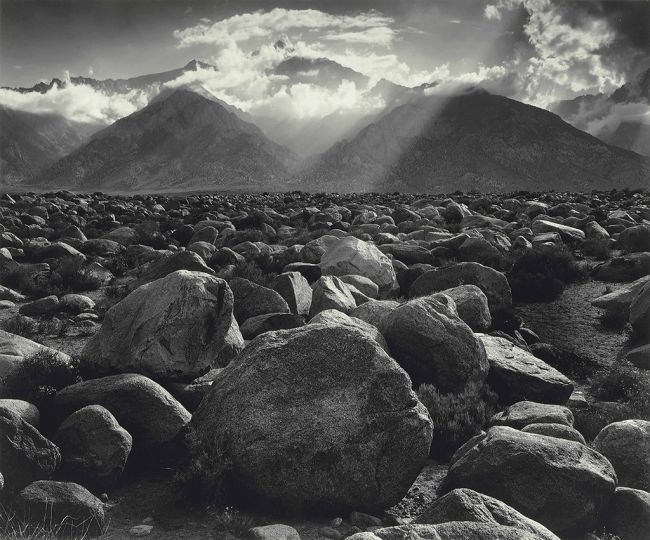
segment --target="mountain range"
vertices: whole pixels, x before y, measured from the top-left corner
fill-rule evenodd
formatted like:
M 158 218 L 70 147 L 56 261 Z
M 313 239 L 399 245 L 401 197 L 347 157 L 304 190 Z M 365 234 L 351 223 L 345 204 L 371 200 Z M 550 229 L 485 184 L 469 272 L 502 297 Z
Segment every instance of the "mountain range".
M 477 186 L 490 191 L 508 191 L 514 189 L 536 190 L 541 184 L 545 189 L 566 190 L 608 189 L 612 186 L 633 187 L 644 185 L 650 177 L 650 161 L 635 153 L 612 146 L 571 126 L 554 113 L 477 89 L 460 95 L 433 96 L 412 104 L 400 106 L 378 121 L 368 126 L 350 141 L 342 141 L 317 158 L 304 176 L 323 190 L 340 191 L 358 190 L 371 191 L 451 192 L 457 189 L 470 190 Z
M 89 142 L 60 160 L 40 175 L 36 182 L 41 185 L 63 186 L 87 190 L 169 189 L 195 187 L 235 187 L 254 188 L 260 185 L 280 186 L 297 165 L 298 159 L 291 151 L 269 140 L 258 127 L 241 119 L 222 105 L 195 92 L 184 89 L 178 89 L 161 94 L 143 109 L 123 118 L 92 136 Z
M 335 112 L 322 118 L 291 119 L 249 114 L 219 99 L 197 85 L 161 90 L 166 83 L 197 69 L 218 71 L 218 67 L 194 60 L 178 70 L 125 79 L 70 78 L 71 84 L 85 84 L 105 93 L 141 90 L 157 95 L 144 108 L 107 126 L 73 123 L 58 115 L 37 115 L 0 107 L 0 185 L 113 191 L 207 189 L 366 191 L 450 192 L 457 189 L 495 191 L 554 189 L 588 190 L 646 186 L 650 177 L 650 160 L 624 148 L 643 152 L 650 137 L 649 125 L 625 121 L 599 139 L 567 123 L 574 116 L 607 101 L 615 104 L 648 99 L 648 78 L 640 77 L 608 96 L 586 96 L 554 105 L 556 114 L 475 88 L 465 88 L 444 95 L 435 82 L 412 89 L 382 80 L 373 84 L 367 77 L 326 58 L 310 59 L 292 56 L 288 50 L 286 59 L 272 69 L 278 81 L 305 82 L 332 90 L 349 80 L 384 106 L 355 114 Z M 17 92 L 40 92 L 69 83 L 55 79 Z
M 650 156 L 650 68 L 641 72 L 631 80 L 609 94 L 592 94 L 582 95 L 570 100 L 559 101 L 550 105 L 548 108 L 579 129 L 587 131 L 610 144 Z

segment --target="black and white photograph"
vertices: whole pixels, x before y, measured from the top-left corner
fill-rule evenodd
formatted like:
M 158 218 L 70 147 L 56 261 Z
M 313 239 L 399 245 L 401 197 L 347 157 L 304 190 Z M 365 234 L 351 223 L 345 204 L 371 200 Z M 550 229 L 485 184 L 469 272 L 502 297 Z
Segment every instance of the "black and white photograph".
M 650 0 L 0 0 L 0 540 L 126 540 L 140 537 L 158 540 L 650 540 Z

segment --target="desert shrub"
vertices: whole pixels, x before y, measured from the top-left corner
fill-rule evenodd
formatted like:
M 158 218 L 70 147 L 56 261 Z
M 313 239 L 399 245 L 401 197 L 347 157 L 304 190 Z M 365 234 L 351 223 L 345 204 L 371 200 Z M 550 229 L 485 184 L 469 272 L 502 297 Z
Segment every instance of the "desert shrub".
M 515 300 L 532 302 L 543 301 L 551 301 L 559 296 L 567 283 L 574 282 L 584 278 L 586 274 L 584 270 L 566 246 L 559 246 L 553 249 L 545 248 L 536 248 L 526 251 L 514 260 L 511 270 L 507 275 Z
M 119 277 L 123 277 L 126 273 L 131 267 L 125 255 L 124 254 L 120 254 L 109 258 L 104 262 L 104 267 L 111 272 L 114 276 Z
M 591 256 L 599 260 L 608 260 L 611 256 L 611 244 L 609 239 L 605 238 L 591 238 L 584 241 L 582 245 L 582 250 L 585 255 Z
M 152 232 L 143 230 L 139 230 L 136 236 L 136 244 L 140 244 L 144 245 L 149 246 L 155 249 L 160 250 L 168 249 L 168 241 L 162 233 L 158 232 Z
M 520 328 L 522 321 L 512 308 L 506 307 L 501 307 L 494 310 L 491 314 L 492 321 L 491 330 L 499 330 L 511 334 Z
M 45 273 L 31 274 L 19 269 L 18 270 L 0 273 L 0 284 L 20 292 L 30 297 L 39 298 L 52 294 L 48 282 L 49 277 Z
M 68 362 L 54 351 L 42 350 L 24 359 L 13 372 L 4 378 L 3 382 L 4 390 L 3 395 L 7 398 L 21 399 L 37 405 L 41 411 L 50 408 L 51 401 L 60 389 L 80 381 L 78 361 L 74 359 Z
M 592 382 L 591 390 L 594 396 L 603 401 L 617 401 L 623 403 L 630 414 L 629 418 L 635 418 L 650 419 L 650 371 L 639 369 L 626 360 L 621 360 L 614 363 L 607 368 L 596 373 Z
M 496 409 L 497 396 L 487 386 L 471 383 L 459 394 L 442 394 L 434 385 L 424 384 L 420 386 L 417 393 L 420 400 L 428 409 L 433 422 L 433 437 L 430 452 L 431 457 L 447 461 L 458 448 L 473 436 L 479 433 L 483 426 Z
M 38 333 L 39 329 L 38 323 L 32 318 L 18 314 L 3 321 L 1 324 L 2 329 L 10 333 L 30 339 Z
M 3 285 L 21 292 L 31 297 L 42 297 L 54 294 L 58 296 L 73 292 L 81 292 L 99 289 L 102 281 L 83 271 L 83 261 L 76 259 L 63 259 L 48 273 L 44 272 L 32 274 L 20 270 L 4 273 L 0 280 Z
M 306 229 L 299 229 L 293 234 L 288 238 L 281 240 L 280 244 L 288 246 L 299 245 L 304 245 L 314 239 L 314 233 Z
M 215 520 L 215 525 L 214 538 L 222 538 L 227 534 L 233 535 L 238 538 L 245 538 L 249 536 L 250 529 L 258 526 L 258 522 L 251 516 L 242 514 L 236 509 L 230 506 L 225 508 L 217 516 Z
M 186 462 L 176 474 L 174 480 L 178 503 L 190 505 L 201 505 L 212 504 L 224 506 L 226 500 L 226 489 L 227 477 L 232 468 L 232 462 L 229 456 L 229 450 L 226 444 L 209 437 L 203 439 L 198 436 L 193 428 L 188 428 L 184 434 L 184 440 L 187 451 Z
M 0 506 L 0 538 L 7 540 L 53 540 L 61 538 L 68 538 L 76 540 L 83 540 L 90 537 L 88 533 L 93 523 L 89 522 L 78 524 L 75 527 L 67 517 L 57 524 L 53 519 L 51 513 L 46 511 L 45 515 L 40 520 L 31 520 L 25 519 L 21 513 L 17 513 L 13 508 L 9 507 Z
M 604 328 L 612 330 L 620 330 L 624 328 L 627 323 L 628 319 L 628 312 L 623 309 L 609 309 L 604 311 L 600 318 L 601 323 Z
M 255 262 L 251 261 L 247 261 L 236 265 L 232 277 L 240 277 L 268 288 L 278 273 L 273 272 L 266 272 Z

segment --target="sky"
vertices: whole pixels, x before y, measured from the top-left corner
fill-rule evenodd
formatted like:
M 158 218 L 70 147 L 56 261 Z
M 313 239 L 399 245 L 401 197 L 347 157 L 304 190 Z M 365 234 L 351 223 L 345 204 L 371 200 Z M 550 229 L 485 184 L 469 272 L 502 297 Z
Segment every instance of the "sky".
M 196 58 L 217 66 L 218 72 L 202 70 L 170 85 L 199 82 L 214 95 L 254 115 L 285 114 L 291 117 L 324 116 L 347 108 L 357 112 L 382 106 L 369 98 L 369 87 L 362 88 L 349 82 L 334 89 L 323 89 L 314 84 L 287 85 L 270 72 L 288 53 L 272 45 L 281 38 L 296 55 L 315 58 L 326 57 L 369 76 L 371 86 L 382 78 L 408 86 L 437 81 L 440 85 L 481 84 L 489 90 L 539 106 L 589 93 L 611 92 L 650 64 L 650 1 L 550 0 L 307 0 L 276 1 L 244 0 L 0 0 L 0 86 L 17 87 L 76 74 L 100 79 L 129 77 L 177 68 Z M 37 112 L 59 112 L 78 121 L 109 123 L 144 106 L 153 95 L 140 92 L 109 96 L 80 85 L 38 96 L 19 95 L 8 90 L 0 90 L 0 104 Z

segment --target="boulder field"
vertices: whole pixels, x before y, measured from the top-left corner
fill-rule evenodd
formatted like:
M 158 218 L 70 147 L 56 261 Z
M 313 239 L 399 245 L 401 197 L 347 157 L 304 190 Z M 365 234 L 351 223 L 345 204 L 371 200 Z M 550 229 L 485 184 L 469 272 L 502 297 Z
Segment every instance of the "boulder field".
M 211 509 L 202 529 L 217 538 L 371 540 L 492 538 L 557 540 L 606 533 L 628 540 L 644 539 L 650 513 L 650 413 L 643 393 L 650 388 L 650 235 L 650 197 L 644 192 L 465 194 L 419 196 L 411 194 L 205 194 L 129 196 L 64 192 L 0 195 L 0 505 L 10 505 L 22 521 L 34 524 L 47 507 L 64 534 L 96 536 L 115 527 L 114 537 L 173 533 L 188 538 L 200 533 L 172 517 L 194 503 Z M 561 339 L 571 328 L 545 335 L 524 309 L 572 297 L 575 286 L 589 292 L 575 298 L 603 316 L 589 322 L 597 332 L 627 335 L 626 347 L 589 372 L 579 350 L 568 350 Z

